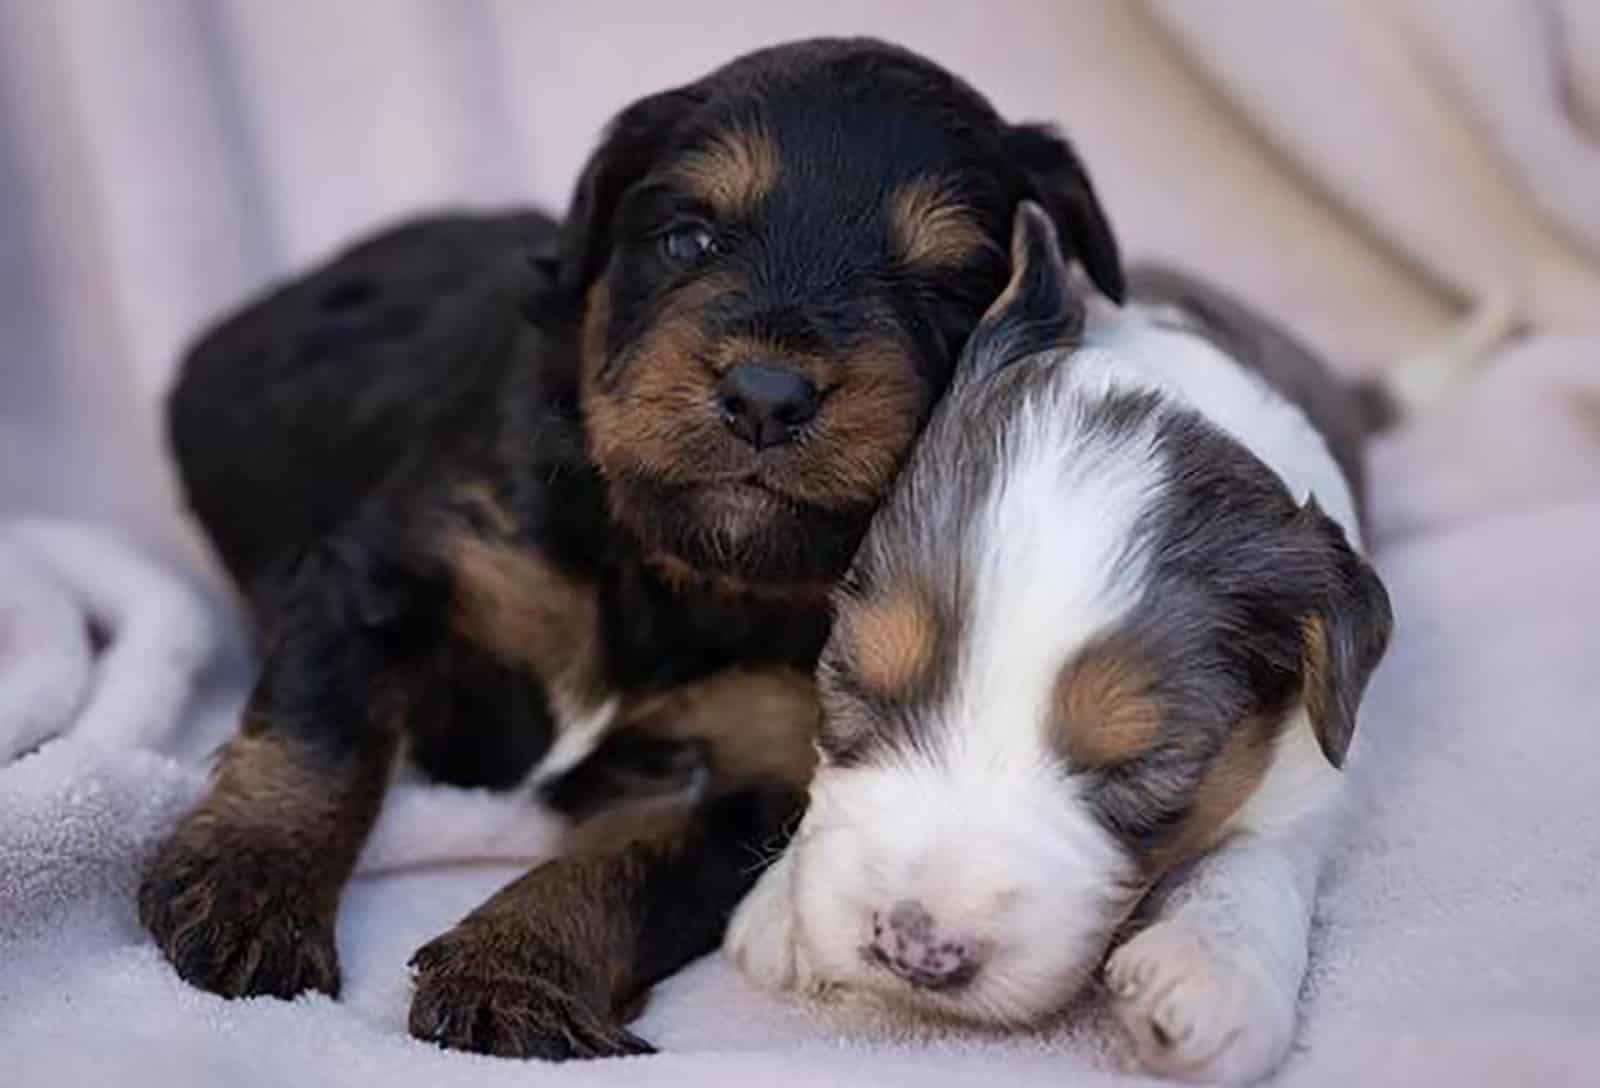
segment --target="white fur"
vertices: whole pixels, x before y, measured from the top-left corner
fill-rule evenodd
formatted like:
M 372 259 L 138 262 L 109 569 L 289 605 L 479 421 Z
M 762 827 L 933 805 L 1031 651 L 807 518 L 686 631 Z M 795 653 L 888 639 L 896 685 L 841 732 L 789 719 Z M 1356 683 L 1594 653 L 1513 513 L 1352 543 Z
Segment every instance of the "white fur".
M 1248 1084 L 1267 1075 L 1283 1061 L 1293 1040 L 1298 996 L 1307 965 L 1309 932 L 1317 887 L 1336 817 L 1343 779 L 1324 759 L 1302 709 L 1281 733 L 1265 779 L 1230 824 L 1231 833 L 1178 884 L 1166 892 L 1150 925 L 1112 953 L 1105 976 L 1114 1012 L 1132 1040 L 1137 1061 L 1147 1072 L 1202 1083 Z
M 1138 1063 L 1150 1073 L 1203 1083 L 1248 1083 L 1267 1075 L 1282 1062 L 1293 1040 L 1296 1004 L 1307 961 L 1307 942 L 1318 882 L 1343 780 L 1323 757 L 1303 708 L 1283 730 L 1266 777 L 1227 828 L 1222 845 L 1166 896 L 1152 923 L 1112 955 L 1105 970 L 1116 1014 L 1133 1042 Z M 1350 489 L 1325 442 L 1299 409 L 1201 337 L 1158 324 L 1135 306 L 1118 311 L 1102 303 L 1091 308 L 1087 342 L 1113 354 L 1117 380 L 1154 388 L 1180 399 L 1239 441 L 1279 475 L 1299 503 L 1313 496 L 1359 551 L 1363 542 Z
M 885 991 L 901 999 L 999 1023 L 1024 1021 L 1060 1008 L 1079 989 L 1127 906 L 1117 885 L 1133 876 L 1127 857 L 1078 800 L 1041 725 L 1060 664 L 1132 608 L 1143 584 L 1144 557 L 1129 551 L 1133 527 L 1163 479 L 1155 444 L 1138 434 L 1110 448 L 1084 430 L 1075 407 L 1118 389 L 1153 390 L 1198 412 L 1274 469 L 1300 503 L 1312 495 L 1360 546 L 1352 494 L 1325 443 L 1301 411 L 1204 339 L 1158 322 L 1150 312 L 1104 305 L 1092 310 L 1085 345 L 1058 362 L 1058 377 L 1007 425 L 1006 454 L 980 516 L 963 529 L 973 602 L 953 693 L 922 733 L 934 742 L 891 762 L 848 769 L 824 765 L 813 786 L 811 808 L 792 846 L 741 906 L 728 936 L 728 952 L 757 983 L 801 991 L 835 983 Z M 1301 709 L 1281 734 L 1264 781 L 1226 828 L 1222 844 L 1162 896 L 1151 925 L 1115 952 L 1106 966 L 1114 1007 L 1146 1071 L 1195 1081 L 1245 1082 L 1275 1069 L 1291 1043 L 1316 885 L 1340 784 Z M 872 911 L 915 898 L 935 917 L 941 935 L 984 945 L 989 956 L 969 987 L 944 995 L 918 991 L 862 959 Z
M 554 696 L 556 735 L 551 746 L 529 775 L 529 783 L 535 786 L 558 776 L 575 766 L 595 749 L 611 725 L 618 707 L 616 698 L 606 700 L 596 707 L 584 709 L 574 705 L 574 701 L 555 691 Z
M 826 981 L 887 990 L 951 1013 L 1004 1022 L 1027 1021 L 1055 1010 L 1078 989 L 1103 955 L 1108 931 L 1128 905 L 1120 882 L 1131 876 L 1129 858 L 1079 801 L 1040 725 L 1061 663 L 1124 617 L 1139 599 L 1144 557 L 1129 550 L 1136 523 L 1156 494 L 1162 468 L 1148 435 L 1121 438 L 1114 449 L 1086 423 L 1085 409 L 1104 390 L 1081 391 L 1063 367 L 1060 380 L 1034 397 L 1006 430 L 1004 463 L 962 543 L 974 604 L 952 693 L 923 732 L 929 745 L 892 763 L 849 769 L 824 766 L 813 785 L 811 807 L 785 863 L 771 869 L 736 917 L 729 950 L 760 982 L 785 988 Z M 941 936 L 985 949 L 984 965 L 973 984 L 948 997 L 911 990 L 861 957 L 874 917 L 903 900 L 916 900 L 934 914 Z
M 1240 365 L 1204 337 L 1158 321 L 1162 310 L 1131 304 L 1120 309 L 1097 297 L 1090 300 L 1084 348 L 1073 354 L 1072 367 L 1093 363 L 1108 368 L 1116 385 L 1156 390 L 1190 407 L 1246 447 L 1282 479 L 1298 503 L 1312 496 L 1343 529 L 1353 547 L 1360 548 L 1362 540 L 1352 492 L 1323 438 L 1298 406 L 1278 395 L 1262 377 Z

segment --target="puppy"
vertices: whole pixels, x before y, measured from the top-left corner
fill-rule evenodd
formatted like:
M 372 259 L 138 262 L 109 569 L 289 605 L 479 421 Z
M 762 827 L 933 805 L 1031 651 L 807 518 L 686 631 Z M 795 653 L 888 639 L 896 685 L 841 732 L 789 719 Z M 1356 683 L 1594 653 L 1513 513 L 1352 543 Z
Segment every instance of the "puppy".
M 138 898 L 142 920 L 184 979 L 225 996 L 338 991 L 334 922 L 341 893 L 402 752 L 443 781 L 517 791 L 572 816 L 606 820 L 581 851 L 532 871 L 418 953 L 410 1030 L 446 1046 L 520 1056 L 583 1057 L 643 1050 L 622 1017 L 652 983 L 719 943 L 727 917 L 754 879 L 749 858 L 779 843 L 805 796 L 817 712 L 811 675 L 829 625 L 827 596 L 945 386 L 964 341 L 1006 276 L 1005 238 L 1017 203 L 1038 200 L 1103 291 L 1123 291 L 1115 243 L 1084 170 L 1067 144 L 1042 127 L 1007 125 L 978 93 L 926 60 L 871 40 L 823 40 L 770 48 L 622 111 L 583 171 L 568 218 L 558 227 L 534 213 L 436 218 L 373 239 L 221 325 L 188 358 L 170 406 L 170 427 L 189 500 L 253 607 L 265 658 L 239 737 L 223 754 L 211 790 L 150 861 Z M 650 835 L 609 820 L 623 798 L 684 794 L 693 802 L 673 820 L 648 804 Z
M 755 980 L 775 988 L 858 987 L 940 1013 L 1012 1026 L 1058 1011 L 1090 980 L 1122 925 L 1143 901 L 1146 925 L 1105 964 L 1106 988 L 1147 1072 L 1200 1081 L 1249 1081 L 1274 1069 L 1290 1045 L 1319 871 L 1363 689 L 1389 638 L 1392 611 L 1383 585 L 1361 554 L 1359 425 L 1344 392 L 1303 349 L 1245 309 L 1173 273 L 1134 274 L 1126 308 L 1072 289 L 1047 216 L 1025 204 L 1016 220 L 1012 279 L 969 342 L 955 382 L 871 528 L 837 596 L 838 622 L 820 660 L 821 763 L 799 833 L 737 912 L 726 948 Z

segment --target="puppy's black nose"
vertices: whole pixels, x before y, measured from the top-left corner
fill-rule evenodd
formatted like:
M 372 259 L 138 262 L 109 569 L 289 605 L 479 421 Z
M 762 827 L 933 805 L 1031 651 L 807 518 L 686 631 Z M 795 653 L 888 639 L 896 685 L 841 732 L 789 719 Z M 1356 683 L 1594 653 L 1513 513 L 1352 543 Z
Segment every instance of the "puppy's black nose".
M 820 402 L 819 390 L 807 376 L 791 368 L 754 363 L 743 363 L 733 367 L 721 378 L 717 390 L 724 419 L 731 430 L 758 450 L 788 442 L 817 414 Z
M 970 983 L 979 971 L 983 957 L 980 942 L 955 938 L 940 932 L 930 913 L 917 901 L 900 901 L 886 915 L 874 912 L 872 940 L 862 949 L 868 959 L 916 987 L 936 991 L 957 989 Z

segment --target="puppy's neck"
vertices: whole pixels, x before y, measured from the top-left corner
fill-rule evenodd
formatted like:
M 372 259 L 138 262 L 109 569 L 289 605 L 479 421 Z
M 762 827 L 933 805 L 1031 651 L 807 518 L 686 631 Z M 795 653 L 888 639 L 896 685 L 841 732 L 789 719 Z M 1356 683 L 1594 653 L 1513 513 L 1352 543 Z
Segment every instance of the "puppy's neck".
M 754 606 L 779 605 L 802 608 L 826 608 L 831 584 L 825 581 L 770 582 L 741 578 L 721 572 L 704 571 L 679 557 L 663 551 L 641 552 L 639 562 L 653 578 L 675 595 L 688 598 L 702 598 L 736 608 L 742 601 Z

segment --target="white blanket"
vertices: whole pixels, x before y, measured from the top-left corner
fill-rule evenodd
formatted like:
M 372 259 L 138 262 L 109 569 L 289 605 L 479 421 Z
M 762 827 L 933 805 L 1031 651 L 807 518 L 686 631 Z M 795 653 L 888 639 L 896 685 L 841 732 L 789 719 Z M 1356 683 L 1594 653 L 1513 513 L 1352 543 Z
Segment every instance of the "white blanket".
M 84 692 L 118 691 L 118 708 L 86 694 L 47 731 L 66 734 L 0 769 L 0 1082 L 15 1088 L 68 1084 L 170 1085 L 590 1083 L 991 1085 L 1001 1064 L 1011 1083 L 1094 1084 L 1113 1081 L 1120 1045 L 1093 1006 L 1039 1033 L 1010 1038 L 929 1032 L 913 1038 L 879 1019 L 787 1004 L 751 991 L 715 956 L 661 986 L 638 1029 L 666 1052 L 658 1058 L 555 1067 L 446 1053 L 406 1037 L 407 956 L 518 871 L 514 864 L 442 865 L 448 859 L 535 856 L 553 844 L 553 830 L 499 799 L 408 783 L 395 791 L 339 919 L 344 997 L 227 1002 L 181 984 L 137 926 L 132 898 L 141 859 L 203 782 L 196 756 L 224 734 L 240 693 L 236 682 L 178 719 L 172 692 L 206 692 L 211 666 L 195 639 L 210 627 L 180 585 L 103 537 L 38 524 L 0 534 L 0 680 L 16 679 L 19 648 L 51 676 L 81 676 Z M 1397 601 L 1398 637 L 1370 692 L 1353 759 L 1356 816 L 1322 898 L 1300 1048 L 1283 1075 L 1284 1084 L 1593 1084 L 1600 1061 L 1600 991 L 1600 823 L 1592 818 L 1600 729 L 1592 681 L 1600 641 L 1600 373 L 1591 366 L 1600 342 L 1551 340 L 1511 350 L 1505 364 L 1376 451 L 1382 568 Z M 38 554 L 39 540 L 75 540 L 103 583 L 94 599 L 57 546 L 53 566 Z M 24 749 L 41 739 L 37 715 L 0 720 L 0 753 Z M 166 620 L 135 631 L 110 619 L 132 599 Z M 13 605 L 23 562 L 34 564 L 23 608 Z M 96 642 L 62 615 L 95 617 Z M 59 645 L 71 665 L 46 664 L 45 644 Z M 103 728 L 119 711 L 139 732 Z M 147 723 L 168 714 L 166 735 L 154 738 Z M 139 749 L 152 740 L 181 759 Z

